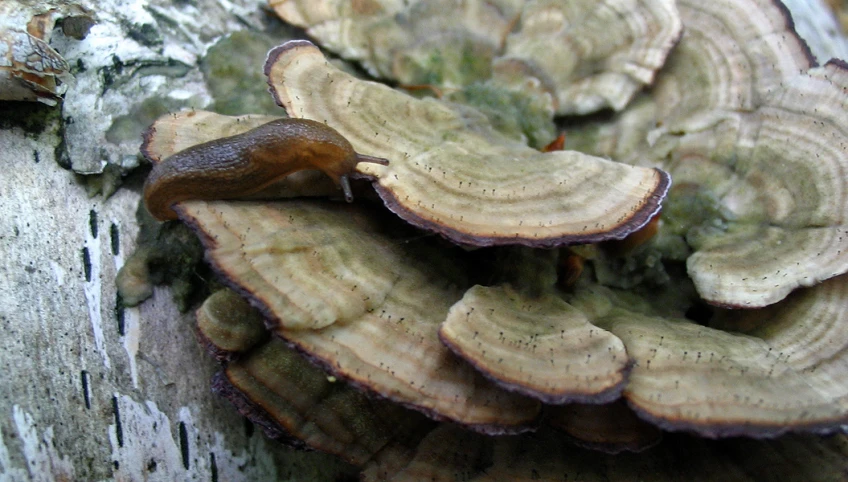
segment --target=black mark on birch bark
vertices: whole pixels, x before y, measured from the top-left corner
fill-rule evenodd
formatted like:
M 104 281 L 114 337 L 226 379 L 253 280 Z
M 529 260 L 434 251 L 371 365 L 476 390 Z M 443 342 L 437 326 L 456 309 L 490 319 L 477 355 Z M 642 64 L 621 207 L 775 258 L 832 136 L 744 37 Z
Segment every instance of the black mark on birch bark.
M 123 438 L 122 427 L 119 410 L 117 397 L 113 395 L 112 400 L 113 409 L 116 425 L 115 424 L 116 437 L 119 447 L 123 447 L 124 443 Z
M 111 250 L 113 255 L 116 256 L 120 253 L 120 244 L 119 231 L 118 227 L 114 222 L 110 226 L 110 236 Z
M 92 238 L 98 238 L 98 222 L 97 213 L 93 208 L 89 214 L 89 226 Z
M 180 422 L 179 427 L 179 438 L 183 464 L 185 469 L 188 470 L 190 463 L 189 444 L 187 431 L 184 422 Z
M 80 375 L 81 379 L 81 383 L 83 392 L 84 401 L 86 409 L 91 409 L 89 378 L 89 374 L 86 370 L 82 370 Z
M 85 279 L 86 282 L 91 282 L 91 271 L 92 271 L 90 254 L 88 248 L 84 247 L 82 250 L 82 257 Z

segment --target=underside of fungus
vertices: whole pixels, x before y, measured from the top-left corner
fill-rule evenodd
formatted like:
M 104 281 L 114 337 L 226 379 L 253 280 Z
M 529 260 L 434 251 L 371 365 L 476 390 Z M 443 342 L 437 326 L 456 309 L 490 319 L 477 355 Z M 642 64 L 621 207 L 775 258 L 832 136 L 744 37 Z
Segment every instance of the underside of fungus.
M 376 178 L 374 185 L 388 207 L 411 224 L 437 232 L 456 243 L 480 246 L 515 244 L 540 247 L 618 239 L 643 226 L 657 211 L 671 181 L 663 171 L 629 166 L 571 151 L 542 153 L 498 134 L 484 117 L 474 110 L 430 99 L 419 100 L 379 84 L 359 80 L 330 65 L 316 46 L 305 41 L 292 41 L 270 51 L 265 68 L 273 94 L 291 116 L 325 122 L 343 134 L 357 150 L 390 160 L 389 166 L 358 165 L 359 172 Z
M 546 407 L 545 418 L 548 424 L 567 435 L 576 445 L 608 453 L 615 454 L 626 451 L 641 452 L 655 446 L 662 438 L 663 434 L 660 429 L 638 417 L 627 405 L 623 399 L 614 402 L 600 405 L 590 404 L 570 404 Z
M 428 433 L 413 450 L 397 451 L 392 456 L 366 466 L 362 476 L 365 481 L 392 481 L 421 480 L 491 482 L 503 481 L 574 480 L 593 482 L 645 480 L 670 482 L 684 480 L 700 481 L 721 480 L 740 482 L 752 482 L 764 480 L 839 480 L 843 477 L 848 446 L 843 436 L 826 439 L 796 436 L 768 442 L 739 439 L 722 441 L 695 439 L 676 434 L 666 437 L 665 442 L 645 453 L 609 455 L 573 447 L 554 431 L 548 430 L 517 437 L 484 437 L 447 425 L 441 425 Z

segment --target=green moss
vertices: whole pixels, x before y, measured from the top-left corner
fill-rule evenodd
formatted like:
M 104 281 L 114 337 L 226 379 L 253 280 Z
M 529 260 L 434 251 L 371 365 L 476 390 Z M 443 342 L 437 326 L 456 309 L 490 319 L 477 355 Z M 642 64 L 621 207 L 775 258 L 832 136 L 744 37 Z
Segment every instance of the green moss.
M 450 95 L 449 100 L 473 106 L 483 113 L 497 130 L 505 135 L 518 140 L 524 140 L 533 147 L 540 148 L 551 142 L 556 136 L 556 128 L 550 112 L 539 99 L 530 94 L 510 90 L 491 82 L 483 82 L 469 85 L 463 89 Z
M 672 187 L 663 205 L 662 217 L 663 221 L 663 230 L 666 234 L 682 236 L 691 238 L 693 229 L 724 230 L 728 227 L 720 202 L 711 190 L 703 186 L 692 184 L 681 184 Z
M 471 83 L 481 81 L 491 76 L 491 66 L 494 53 L 488 45 L 477 43 L 467 38 L 440 37 L 430 42 L 426 42 L 413 49 L 405 50 L 397 60 L 395 70 L 398 78 L 404 83 L 415 85 L 430 85 L 438 87 L 467 85 Z
M 172 98 L 162 98 L 150 97 L 133 106 L 127 114 L 115 117 L 105 135 L 106 139 L 110 142 L 117 144 L 130 141 L 136 141 L 141 138 L 146 129 L 159 117 L 170 112 L 178 111 L 185 107 L 200 107 L 199 100 L 194 99 L 182 100 L 176 100 Z
M 268 93 L 267 81 L 262 69 L 268 50 L 282 42 L 280 38 L 265 33 L 249 31 L 240 31 L 222 38 L 208 50 L 206 57 L 201 62 L 201 69 L 214 100 L 213 104 L 207 109 L 226 115 L 259 114 L 284 115 L 284 110 L 277 105 Z

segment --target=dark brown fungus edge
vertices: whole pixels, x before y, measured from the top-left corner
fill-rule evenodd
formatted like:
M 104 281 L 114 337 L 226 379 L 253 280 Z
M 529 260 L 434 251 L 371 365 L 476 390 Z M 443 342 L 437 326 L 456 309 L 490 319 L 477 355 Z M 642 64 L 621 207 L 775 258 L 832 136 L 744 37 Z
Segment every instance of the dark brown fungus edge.
M 843 431 L 841 427 L 848 423 L 848 417 L 840 417 L 826 421 L 820 419 L 813 423 L 800 422 L 781 425 L 759 424 L 745 422 L 739 423 L 722 422 L 705 424 L 690 421 L 674 420 L 657 416 L 631 402 L 625 393 L 628 405 L 641 419 L 656 426 L 665 431 L 674 432 L 689 432 L 705 438 L 718 439 L 733 437 L 748 437 L 756 439 L 769 439 L 792 433 L 806 432 L 818 435 L 827 435 Z
M 496 237 L 476 236 L 435 223 L 418 215 L 401 204 L 391 191 L 382 186 L 378 181 L 373 183 L 375 189 L 387 208 L 408 223 L 416 227 L 439 234 L 454 243 L 467 246 L 482 247 L 513 245 L 521 245 L 534 248 L 551 248 L 568 245 L 581 244 L 592 244 L 605 241 L 622 239 L 644 227 L 661 209 L 661 204 L 666 196 L 671 184 L 671 178 L 667 172 L 654 168 L 659 178 L 655 192 L 650 195 L 639 209 L 611 230 L 574 234 L 545 238 L 507 237 Z
M 785 25 L 788 31 L 794 33 L 789 39 L 784 38 L 784 40 L 797 42 L 798 46 L 808 61 L 807 69 L 819 66 L 819 64 L 806 41 L 797 32 L 794 20 L 790 11 L 786 5 L 781 0 L 773 0 L 771 3 L 778 9 L 783 17 L 784 17 Z
M 506 435 L 514 435 L 535 431 L 538 427 L 539 417 L 531 423 L 512 426 L 507 426 L 495 424 L 467 424 L 445 416 L 438 412 L 425 407 L 378 392 L 368 385 L 339 373 L 334 370 L 332 362 L 316 356 L 305 350 L 296 342 L 288 340 L 282 335 L 274 334 L 279 338 L 283 339 L 287 345 L 295 350 L 314 365 L 358 390 L 376 399 L 388 401 L 423 414 L 430 419 L 439 422 L 449 422 L 477 433 L 493 436 Z
M 294 448 L 305 450 L 314 450 L 299 438 L 293 436 L 264 409 L 231 383 L 225 372 L 221 371 L 215 374 L 212 379 L 212 392 L 226 399 L 236 408 L 239 413 L 261 428 L 267 437 Z

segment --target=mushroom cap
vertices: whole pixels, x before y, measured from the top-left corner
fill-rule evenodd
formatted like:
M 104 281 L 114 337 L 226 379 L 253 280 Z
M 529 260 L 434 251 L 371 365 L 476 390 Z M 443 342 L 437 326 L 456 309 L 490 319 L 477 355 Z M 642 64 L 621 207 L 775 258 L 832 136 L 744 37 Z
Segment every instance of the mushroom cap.
M 316 46 L 304 41 L 292 41 L 270 51 L 265 68 L 273 94 L 292 116 L 324 121 L 341 132 L 359 152 L 390 159 L 389 166 L 358 165 L 359 172 L 376 178 L 375 187 L 389 208 L 411 224 L 440 233 L 456 243 L 483 246 L 506 244 L 550 246 L 621 238 L 645 224 L 657 211 L 670 183 L 668 176 L 660 170 L 633 167 L 570 151 L 543 153 L 498 135 L 477 111 L 429 99 L 419 100 L 379 84 L 359 80 L 331 66 Z
M 769 0 L 725 0 L 706 3 L 695 0 L 678 0 L 677 4 L 684 27 L 683 36 L 658 76 L 652 93 L 660 109 L 660 119 L 666 125 L 676 118 L 684 118 L 696 112 L 713 110 L 750 111 L 761 105 L 788 80 L 816 65 L 815 61 L 806 44 L 795 32 L 790 13 L 781 3 Z
M 262 316 L 254 309 L 238 294 L 228 289 L 222 289 L 209 296 L 195 313 L 197 331 L 201 342 L 210 354 L 220 361 L 230 360 L 247 351 L 257 345 L 266 341 L 268 337 Z
M 502 387 L 554 404 L 570 402 L 603 403 L 618 398 L 625 383 L 630 364 L 624 346 L 618 338 L 606 331 L 594 326 L 584 313 L 573 307 L 551 292 L 538 297 L 525 296 L 506 286 L 486 287 L 477 285 L 468 290 L 460 301 L 453 305 L 439 331 L 440 339 L 456 353 Z
M 340 2 L 333 0 L 272 0 L 270 4 L 277 14 L 287 22 L 305 28 L 311 37 L 316 39 L 326 48 L 338 53 L 347 59 L 359 62 L 373 76 L 392 79 L 407 85 L 429 84 L 440 87 L 457 88 L 476 80 L 485 80 L 491 73 L 491 61 L 518 17 L 521 1 L 512 0 L 467 1 L 439 0 L 404 2 L 385 0 L 362 2 Z
M 223 279 L 262 311 L 272 332 L 290 342 L 333 375 L 398 403 L 421 411 L 438 420 L 451 420 L 484 432 L 501 433 L 527 430 L 539 412 L 539 402 L 500 390 L 440 344 L 437 332 L 451 305 L 461 297 L 464 280 L 460 270 L 461 262 L 448 251 L 429 250 L 398 237 L 404 230 L 391 215 L 389 226 L 380 226 L 380 213 L 344 204 L 297 201 L 271 203 L 187 201 L 176 205 L 182 219 L 197 231 L 206 247 L 208 260 Z
M 574 1 L 546 0 L 525 2 L 517 28 L 508 36 L 504 50 L 496 62 L 504 60 L 524 62 L 536 69 L 547 82 L 554 85 L 557 102 L 556 114 L 586 114 L 606 108 L 621 111 L 639 90 L 653 82 L 655 72 L 664 64 L 666 57 L 680 37 L 682 26 L 674 1 L 666 0 L 647 0 L 633 1 L 611 0 L 598 1 L 594 0 Z

